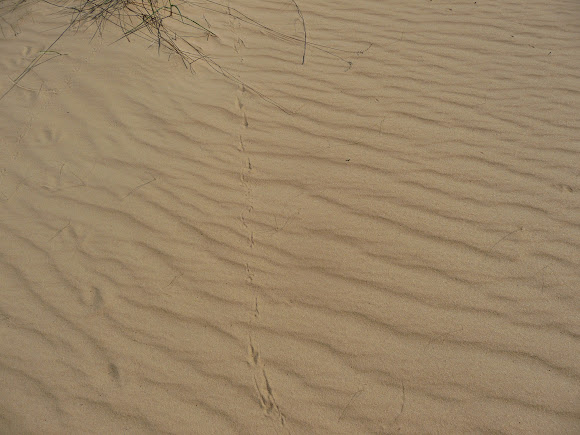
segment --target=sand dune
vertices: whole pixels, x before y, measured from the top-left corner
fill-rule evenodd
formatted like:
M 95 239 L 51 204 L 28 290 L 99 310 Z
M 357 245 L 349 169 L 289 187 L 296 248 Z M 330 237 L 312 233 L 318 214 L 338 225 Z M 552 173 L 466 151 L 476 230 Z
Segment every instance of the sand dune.
M 220 14 L 220 5 L 202 2 L 181 5 L 181 12 L 204 19 L 217 36 L 194 40 L 231 78 L 224 77 L 199 60 L 189 72 L 177 58 L 138 38 L 120 41 L 116 27 L 67 33 L 52 50 L 55 57 L 30 71 L 0 102 L 0 337 L 0 433 L 345 433 L 580 433 L 580 28 L 580 5 L 575 1 L 295 1 L 229 2 L 233 15 Z M 0 92 L 4 92 L 35 56 L 57 38 L 70 19 L 44 3 L 5 16 L 0 43 Z M 292 39 L 282 38 L 242 20 L 245 15 Z M 302 47 L 303 29 L 297 5 L 306 23 L 307 48 Z

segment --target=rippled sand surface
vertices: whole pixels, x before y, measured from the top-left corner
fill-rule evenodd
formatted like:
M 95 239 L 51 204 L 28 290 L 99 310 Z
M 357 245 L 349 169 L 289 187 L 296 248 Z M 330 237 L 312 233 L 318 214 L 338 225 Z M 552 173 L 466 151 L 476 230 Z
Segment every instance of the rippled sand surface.
M 193 433 L 204 434 L 505 433 L 580 434 L 580 5 L 576 0 L 538 1 L 287 1 L 230 1 L 230 16 L 219 5 L 202 1 L 180 7 L 182 13 L 202 18 L 217 36 L 194 40 L 208 56 L 230 74 L 229 80 L 200 59 L 189 72 L 176 57 L 138 38 L 123 40 L 115 26 L 67 33 L 52 49 L 50 60 L 33 69 L 0 103 L 0 433 Z M 47 4 L 36 4 L 0 23 L 0 92 L 4 92 L 41 50 L 47 50 L 70 20 Z M 244 21 L 248 16 L 280 34 Z

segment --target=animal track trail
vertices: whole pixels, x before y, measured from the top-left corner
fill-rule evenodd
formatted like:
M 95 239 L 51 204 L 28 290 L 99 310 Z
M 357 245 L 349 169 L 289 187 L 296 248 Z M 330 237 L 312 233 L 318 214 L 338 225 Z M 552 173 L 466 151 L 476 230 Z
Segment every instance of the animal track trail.
M 285 427 L 286 419 L 277 402 L 265 367 L 261 359 L 259 350 L 252 337 L 253 326 L 260 321 L 259 299 L 256 293 L 254 285 L 254 274 L 250 259 L 245 264 L 245 278 L 246 284 L 255 295 L 254 300 L 254 305 L 249 323 L 250 329 L 248 340 L 248 356 L 247 361 L 251 371 L 258 398 L 258 402 L 267 417 L 273 418 L 280 427 Z M 242 85 L 235 99 L 236 108 L 240 114 L 241 119 L 238 150 L 240 154 L 241 167 L 240 180 L 244 190 L 244 207 L 240 216 L 241 223 L 247 235 L 249 248 L 253 249 L 255 243 L 253 230 L 250 217 L 254 210 L 253 197 L 252 175 L 254 170 L 248 149 L 244 141 L 244 132 L 249 125 L 243 100 L 245 90 Z
M 260 353 L 250 335 L 249 339 L 248 354 L 248 363 L 253 371 L 254 384 L 258 395 L 259 404 L 266 416 L 275 418 L 282 428 L 286 423 L 286 417 L 282 412 L 275 398 L 273 390 L 265 368 L 260 356 Z M 256 300 L 255 314 L 259 316 L 258 306 Z
M 239 140 L 238 151 L 240 152 L 242 162 L 241 167 L 240 178 L 242 185 L 244 188 L 245 200 L 244 202 L 245 206 L 240 218 L 243 226 L 248 232 L 248 239 L 250 247 L 254 247 L 253 234 L 247 222 L 248 217 L 250 216 L 253 210 L 253 202 L 251 178 L 253 168 L 250 157 L 244 142 L 243 132 L 248 126 L 247 118 L 242 98 L 245 91 L 243 85 L 238 92 L 235 101 L 236 107 L 242 117 L 242 121 L 239 133 Z

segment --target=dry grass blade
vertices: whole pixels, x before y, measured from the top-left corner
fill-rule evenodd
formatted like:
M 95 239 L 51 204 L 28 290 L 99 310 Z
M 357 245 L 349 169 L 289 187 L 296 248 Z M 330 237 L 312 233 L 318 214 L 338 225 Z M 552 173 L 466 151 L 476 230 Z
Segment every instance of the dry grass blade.
M 305 21 L 302 13 L 298 5 L 295 0 L 292 0 L 297 10 L 298 14 L 302 21 L 304 34 L 304 48 L 302 60 L 302 65 L 304 65 L 307 45 L 307 34 Z

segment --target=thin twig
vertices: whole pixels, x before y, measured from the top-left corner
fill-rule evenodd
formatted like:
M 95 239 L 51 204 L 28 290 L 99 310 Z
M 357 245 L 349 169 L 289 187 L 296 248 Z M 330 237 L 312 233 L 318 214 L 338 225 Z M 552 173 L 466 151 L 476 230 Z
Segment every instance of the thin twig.
M 153 182 L 156 181 L 156 177 L 153 177 L 152 179 L 148 181 L 137 186 L 127 193 L 122 199 L 124 199 L 140 188 Z
M 305 61 L 305 57 L 307 45 L 307 34 L 305 22 L 303 15 L 300 9 L 295 0 L 292 0 L 302 21 L 304 33 L 304 48 L 302 61 L 302 65 L 304 65 Z
M 63 231 L 68 227 L 70 226 L 71 222 L 70 218 L 68 222 L 64 227 L 63 227 L 56 232 L 49 240 L 50 241 L 51 241 L 55 238 Z
M 346 412 L 346 411 L 357 396 L 361 394 L 364 390 L 365 389 L 360 389 L 352 395 L 349 401 L 345 407 L 343 409 L 338 419 L 338 421 L 342 421 L 341 420 Z
M 490 251 L 494 249 L 499 243 L 507 238 L 513 234 L 523 230 L 523 228 L 521 227 L 505 235 L 496 242 L 489 250 Z

